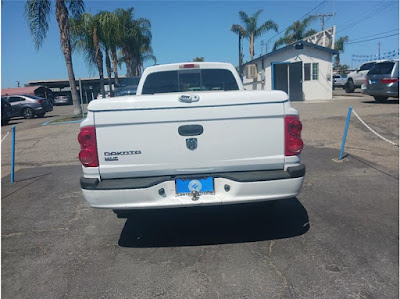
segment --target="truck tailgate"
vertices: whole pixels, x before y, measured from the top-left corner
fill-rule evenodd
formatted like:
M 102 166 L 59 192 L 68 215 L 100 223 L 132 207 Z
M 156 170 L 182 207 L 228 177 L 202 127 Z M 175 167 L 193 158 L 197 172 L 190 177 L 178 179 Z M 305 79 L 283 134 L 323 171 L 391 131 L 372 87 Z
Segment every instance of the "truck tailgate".
M 236 91 L 225 92 L 197 93 L 201 99 L 195 103 L 182 103 L 178 101 L 179 94 L 171 94 L 133 97 L 97 101 L 88 108 L 94 113 L 100 174 L 103 179 L 133 177 L 142 177 L 164 175 L 176 175 L 233 171 L 283 169 L 284 161 L 284 102 L 288 100 L 286 94 L 279 92 L 258 92 Z

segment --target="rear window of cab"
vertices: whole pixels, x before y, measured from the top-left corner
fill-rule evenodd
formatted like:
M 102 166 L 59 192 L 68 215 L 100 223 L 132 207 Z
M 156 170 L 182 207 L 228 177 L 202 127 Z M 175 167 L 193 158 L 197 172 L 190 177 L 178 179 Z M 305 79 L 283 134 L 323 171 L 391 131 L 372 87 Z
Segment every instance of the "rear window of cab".
M 230 70 L 222 69 L 192 69 L 190 70 L 168 71 L 150 73 L 146 78 L 143 87 L 142 94 L 172 93 L 176 92 L 203 91 L 224 90 L 222 91 L 239 90 L 235 77 Z

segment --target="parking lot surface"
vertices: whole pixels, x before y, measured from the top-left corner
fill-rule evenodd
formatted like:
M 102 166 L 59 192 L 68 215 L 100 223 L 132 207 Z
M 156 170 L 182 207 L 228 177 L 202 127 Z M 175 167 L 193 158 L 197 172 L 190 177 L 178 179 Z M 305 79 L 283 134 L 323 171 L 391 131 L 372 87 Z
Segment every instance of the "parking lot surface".
M 302 157 L 307 169 L 305 184 L 298 198 L 282 200 L 273 205 L 266 203 L 259 204 L 170 210 L 139 211 L 127 219 L 118 219 L 112 211 L 90 209 L 83 199 L 79 184 L 81 170 L 76 158 L 79 148 L 76 140 L 79 124 L 28 127 L 18 129 L 16 184 L 9 183 L 7 137 L 2 145 L 2 293 L 5 298 L 157 298 L 398 298 L 398 235 L 398 148 L 382 141 L 352 118 L 344 162 L 337 161 L 348 106 L 352 106 L 369 125 L 387 138 L 398 142 L 398 100 L 387 104 L 375 104 L 371 97 L 342 95 L 328 102 L 292 103 L 300 112 L 303 123 L 303 138 L 306 144 Z M 7 127 L 2 127 L 2 137 L 8 131 Z

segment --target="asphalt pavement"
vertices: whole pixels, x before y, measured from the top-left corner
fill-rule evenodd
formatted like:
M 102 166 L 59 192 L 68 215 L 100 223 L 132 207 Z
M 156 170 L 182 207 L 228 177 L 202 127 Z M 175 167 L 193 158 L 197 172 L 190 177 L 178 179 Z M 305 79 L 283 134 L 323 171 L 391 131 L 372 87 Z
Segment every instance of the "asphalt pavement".
M 373 127 L 393 140 L 398 139 L 398 104 L 377 105 L 362 97 L 317 103 L 296 103 L 292 104 L 300 111 L 304 126 L 303 137 L 306 144 L 301 158 L 307 167 L 306 179 L 301 194 L 296 198 L 278 201 L 275 205 L 263 204 L 167 210 L 141 211 L 126 219 L 118 219 L 112 211 L 91 209 L 83 199 L 79 184 L 81 169 L 76 161 L 75 142 L 78 127 L 70 125 L 35 127 L 20 130 L 20 147 L 34 166 L 21 166 L 16 173 L 16 183 L 11 184 L 7 172 L 2 174 L 2 294 L 6 298 L 282 298 L 399 298 L 398 272 L 399 250 L 398 149 L 378 139 L 352 119 L 345 159 L 339 163 L 337 157 L 348 106 L 352 105 Z M 28 147 L 36 136 L 41 140 L 30 151 Z M 59 153 L 65 155 L 57 161 L 48 158 Z M 2 151 L 2 164 L 8 159 L 7 152 Z M 47 160 L 37 156 L 40 151 L 45 151 Z

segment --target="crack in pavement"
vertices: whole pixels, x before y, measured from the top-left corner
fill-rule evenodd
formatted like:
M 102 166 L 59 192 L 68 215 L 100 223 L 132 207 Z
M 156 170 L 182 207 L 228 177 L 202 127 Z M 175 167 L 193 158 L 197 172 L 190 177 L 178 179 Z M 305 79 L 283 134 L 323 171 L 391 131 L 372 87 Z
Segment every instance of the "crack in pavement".
M 275 264 L 270 257 L 272 253 L 272 247 L 274 243 L 274 241 L 271 241 L 269 248 L 269 255 L 265 255 L 253 249 L 252 249 L 250 243 L 249 246 L 250 252 L 254 254 L 259 256 L 268 261 L 269 264 L 275 271 L 281 279 L 282 281 L 282 287 L 281 291 L 278 295 L 278 298 L 283 298 L 284 295 L 287 289 L 288 283 L 287 284 L 287 279 L 285 276 L 278 268 Z

